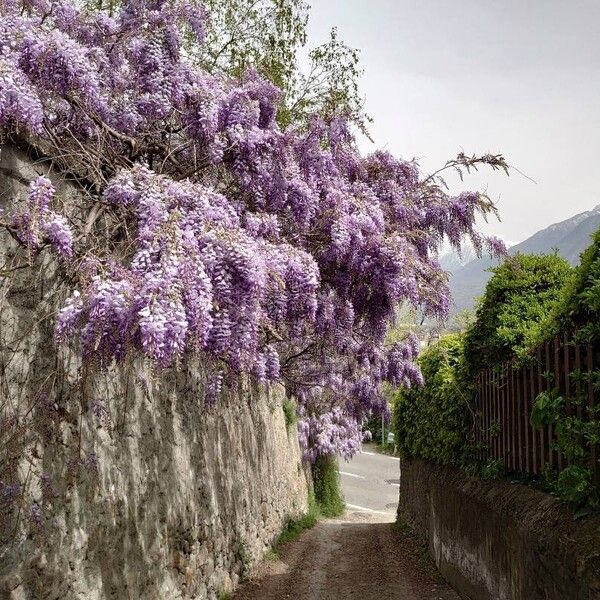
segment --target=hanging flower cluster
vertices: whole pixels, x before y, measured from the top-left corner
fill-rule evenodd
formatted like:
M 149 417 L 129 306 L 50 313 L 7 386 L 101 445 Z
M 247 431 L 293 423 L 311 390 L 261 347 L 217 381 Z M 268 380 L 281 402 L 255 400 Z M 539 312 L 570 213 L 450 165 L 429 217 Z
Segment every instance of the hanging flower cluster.
M 117 226 L 96 227 L 92 206 L 84 233 L 69 230 L 64 216 L 48 210 L 51 188 L 45 179 L 32 184 L 29 212 L 16 216 L 13 225 L 24 243 L 32 246 L 47 238 L 67 264 L 77 264 L 78 285 L 60 313 L 56 333 L 60 341 L 79 333 L 83 355 L 106 364 L 137 349 L 164 366 L 175 364 L 190 352 L 202 353 L 220 365 L 214 380 L 207 385 L 207 403 L 216 402 L 223 383 L 223 370 L 252 373 L 259 381 L 281 380 L 298 400 L 302 414 L 300 427 L 308 458 L 324 453 L 353 454 L 361 441 L 361 422 L 367 415 L 387 410 L 380 390 L 383 381 L 406 385 L 421 382 L 414 361 L 418 347 L 413 339 L 387 348 L 384 341 L 398 304 L 407 302 L 429 316 L 444 317 L 449 306 L 446 279 L 434 255 L 446 237 L 456 248 L 467 235 L 478 250 L 498 245 L 474 231 L 475 215 L 494 209 L 483 195 L 465 192 L 453 198 L 430 178 L 422 179 L 417 165 L 381 152 L 361 157 L 346 123 L 339 119 L 327 123 L 315 117 L 307 129 L 280 129 L 275 119 L 281 91 L 250 71 L 240 81 L 208 73 L 194 65 L 182 44 L 193 36 L 201 45 L 205 13 L 190 0 L 125 0 L 115 14 L 80 9 L 70 0 L 0 0 L 0 132 L 3 137 L 24 134 L 39 140 L 86 183 L 93 204 L 102 206 L 104 220 Z
M 20 240 L 31 250 L 37 250 L 44 240 L 48 240 L 62 259 L 70 259 L 73 254 L 73 236 L 66 218 L 50 209 L 50 203 L 55 193 L 55 189 L 49 179 L 40 176 L 30 184 L 27 207 L 24 211 L 16 213 L 12 219 L 12 225 L 15 229 Z
M 340 408 L 335 407 L 327 413 L 306 415 L 299 422 L 299 442 L 304 451 L 304 457 L 313 463 L 319 455 L 336 454 L 348 459 L 361 449 L 362 435 L 360 427 L 356 420 L 349 416 Z

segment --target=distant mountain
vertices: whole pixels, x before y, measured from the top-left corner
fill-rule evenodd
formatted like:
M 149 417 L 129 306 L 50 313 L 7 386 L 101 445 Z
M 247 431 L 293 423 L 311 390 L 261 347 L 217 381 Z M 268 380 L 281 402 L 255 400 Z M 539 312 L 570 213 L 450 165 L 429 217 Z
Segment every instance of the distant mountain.
M 443 269 L 450 273 L 454 273 L 469 263 L 477 258 L 475 250 L 471 244 L 467 242 L 465 242 L 462 247 L 460 254 L 454 250 L 450 249 L 441 252 L 438 259 Z
M 573 265 L 579 263 L 579 255 L 590 243 L 590 237 L 600 226 L 600 204 L 592 210 L 584 212 L 564 221 L 551 225 L 518 244 L 510 247 L 509 254 L 524 253 L 551 253 L 556 251 Z M 482 295 L 491 274 L 488 269 L 497 265 L 499 261 L 488 256 L 472 260 L 463 265 L 456 268 L 456 261 L 460 261 L 460 257 L 456 256 L 454 264 L 450 257 L 441 256 L 440 260 L 445 269 L 451 273 L 450 282 L 450 288 L 453 299 L 452 314 L 473 307 L 475 298 Z

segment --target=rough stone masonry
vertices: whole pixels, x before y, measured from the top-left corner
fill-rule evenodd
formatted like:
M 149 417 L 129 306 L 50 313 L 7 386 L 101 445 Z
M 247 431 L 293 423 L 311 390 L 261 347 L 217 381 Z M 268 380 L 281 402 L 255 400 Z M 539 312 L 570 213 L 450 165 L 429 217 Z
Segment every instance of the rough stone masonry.
M 30 267 L 20 268 L 24 253 L 4 229 L 0 235 L 0 477 L 3 483 L 0 561 L 0 598 L 62 600 L 215 598 L 231 590 L 275 539 L 287 520 L 307 509 L 307 486 L 295 426 L 287 429 L 282 409 L 283 391 L 279 387 L 263 388 L 242 377 L 226 389 L 216 407 L 203 406 L 205 377 L 202 362 L 190 361 L 176 370 L 158 371 L 138 357 L 105 372 L 82 364 L 75 351 L 56 347 L 52 339 L 53 315 L 66 292 L 49 253 L 43 252 Z M 24 151 L 5 145 L 0 150 L 0 207 L 26 197 L 27 181 L 50 170 L 46 163 L 32 160 Z M 66 202 L 79 190 L 58 173 L 49 171 L 60 200 Z

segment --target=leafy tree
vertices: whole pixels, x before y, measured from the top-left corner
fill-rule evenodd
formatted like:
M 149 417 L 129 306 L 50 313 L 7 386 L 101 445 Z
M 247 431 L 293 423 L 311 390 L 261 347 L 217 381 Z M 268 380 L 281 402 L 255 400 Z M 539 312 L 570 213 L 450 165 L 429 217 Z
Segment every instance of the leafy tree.
M 294 123 L 307 123 L 314 114 L 320 115 L 328 123 L 340 117 L 355 125 L 364 134 L 369 136 L 368 125 L 373 119 L 364 111 L 364 100 L 360 93 L 359 82 L 362 72 L 359 63 L 359 51 L 347 45 L 339 39 L 337 29 L 333 27 L 328 41 L 312 49 L 309 54 L 310 67 L 307 73 L 298 71 L 288 86 L 283 88 L 286 92 L 283 104 L 278 115 L 279 122 L 284 127 Z
M 372 120 L 364 111 L 364 99 L 360 93 L 359 82 L 362 72 L 359 63 L 359 51 L 340 40 L 336 28 L 331 29 L 329 40 L 309 50 L 307 71 L 303 73 L 298 64 L 298 52 L 307 45 L 307 27 L 309 16 L 309 5 L 303 0 L 196 0 L 195 4 L 203 9 L 205 16 L 202 23 L 203 35 L 200 44 L 194 32 L 188 32 L 186 50 L 203 69 L 211 73 L 222 73 L 239 78 L 252 69 L 273 83 L 283 92 L 277 116 L 279 124 L 284 128 L 291 125 L 306 126 L 313 115 L 318 115 L 328 122 L 342 116 L 368 136 L 367 126 Z M 90 0 L 84 3 L 89 10 L 105 10 L 115 15 L 124 0 Z M 171 0 L 172 5 L 177 5 L 176 0 Z
M 562 287 L 571 275 L 572 270 L 568 262 L 556 255 L 533 255 L 517 254 L 493 270 L 494 274 L 488 283 L 484 294 L 477 307 L 475 321 L 467 330 L 465 340 L 465 351 L 468 358 L 470 369 L 473 374 L 485 367 L 501 364 L 514 356 L 522 358 L 526 356 L 538 326 L 556 301 Z
M 359 66 L 359 52 L 339 39 L 336 28 L 332 28 L 329 40 L 310 50 L 308 72 L 302 72 L 298 66 L 297 53 L 307 42 L 306 30 L 309 16 L 309 7 L 304 0 L 206 0 L 204 4 L 209 16 L 205 41 L 197 48 L 199 63 L 210 72 L 218 71 L 238 76 L 253 68 L 283 91 L 283 99 L 278 112 L 278 122 L 285 127 L 294 124 L 306 125 L 316 113 L 329 122 L 338 117 L 344 117 L 356 125 L 365 133 L 370 118 L 364 113 L 364 102 L 359 90 L 359 80 L 362 72 Z
M 253 68 L 280 88 L 289 89 L 297 76 L 297 50 L 306 44 L 306 31 L 309 7 L 303 0 L 206 0 L 202 3 L 207 12 L 205 37 L 202 43 L 194 46 L 199 61 L 203 68 L 210 72 L 221 72 L 240 77 L 250 68 Z

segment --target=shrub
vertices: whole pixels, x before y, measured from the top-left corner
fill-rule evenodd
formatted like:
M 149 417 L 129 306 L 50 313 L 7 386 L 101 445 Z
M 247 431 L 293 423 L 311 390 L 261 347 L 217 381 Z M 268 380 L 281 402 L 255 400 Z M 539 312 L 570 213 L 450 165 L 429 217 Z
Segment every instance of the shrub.
M 315 500 L 314 494 L 310 493 L 308 501 L 308 511 L 297 519 L 290 519 L 276 541 L 273 552 L 277 555 L 277 551 L 281 546 L 294 540 L 304 531 L 313 527 L 318 521 L 320 514 L 319 508 Z
M 587 504 L 598 508 L 600 490 L 593 476 L 593 454 L 592 449 L 600 443 L 600 423 L 592 413 L 591 419 L 582 419 L 576 416 L 567 414 L 565 399 L 554 390 L 550 392 L 542 392 L 536 397 L 531 416 L 531 422 L 535 427 L 542 428 L 553 424 L 556 437 L 554 446 L 566 459 L 569 465 L 558 473 L 548 466 L 543 475 L 543 481 L 547 490 L 553 492 L 564 501 L 576 506 Z
M 285 398 L 282 405 L 282 411 L 283 409 L 285 423 L 288 430 L 296 423 L 298 419 L 295 402 L 289 398 Z
M 345 506 L 341 490 L 338 468 L 338 461 L 336 455 L 319 455 L 312 467 L 315 498 L 320 514 L 326 517 L 335 517 L 340 515 L 344 512 Z
M 557 478 L 554 491 L 563 500 L 577 506 L 587 503 L 593 506 L 598 506 L 597 492 L 592 482 L 592 473 L 590 469 L 579 465 L 570 465 L 561 471 Z
M 539 324 L 556 302 L 562 288 L 572 274 L 572 268 L 564 259 L 556 255 L 536 255 L 516 254 L 494 269 L 494 273 L 477 308 L 475 321 L 467 331 L 465 339 L 465 350 L 471 374 L 476 374 L 481 368 L 500 364 L 514 357 L 523 358 L 527 355 L 533 339 L 537 335 Z
M 580 340 L 589 342 L 600 338 L 600 229 L 592 236 L 592 243 L 581 255 L 580 264 L 573 270 L 572 275 L 566 282 L 551 309 L 546 316 L 540 323 L 531 342 L 531 347 L 534 347 L 567 329 L 577 330 Z
M 439 342 L 423 351 L 418 360 L 424 379 L 424 386 L 410 389 L 400 389 L 396 394 L 394 399 L 394 427 L 399 450 L 404 456 L 419 457 L 444 464 L 464 464 L 471 453 L 470 445 L 468 441 L 470 425 L 469 412 L 469 402 L 472 389 L 466 378 L 463 334 L 452 334 L 442 338 Z
M 345 506 L 341 492 L 337 459 L 336 455 L 320 455 L 312 466 L 313 486 L 314 490 L 309 494 L 308 503 L 308 511 L 296 519 L 290 519 L 276 541 L 271 557 L 277 557 L 279 548 L 283 545 L 295 540 L 302 532 L 315 526 L 320 517 L 335 517 L 340 515 L 345 511 Z

